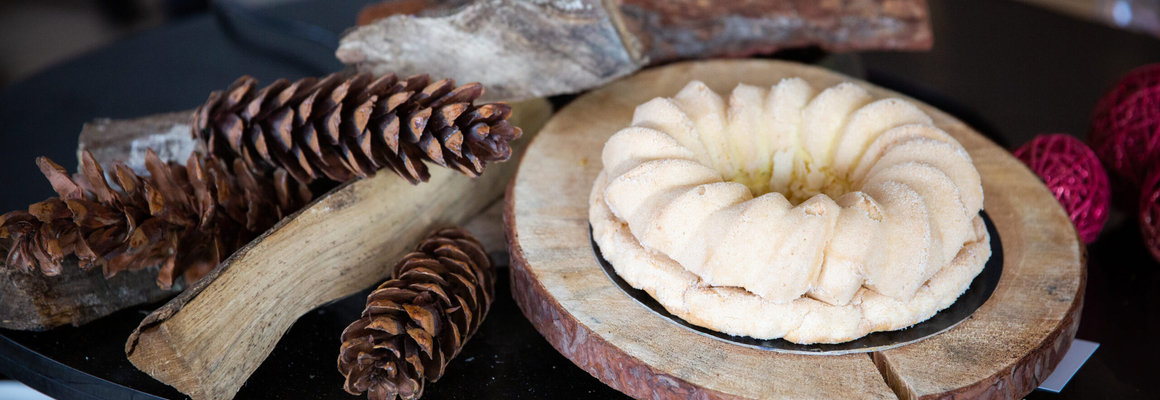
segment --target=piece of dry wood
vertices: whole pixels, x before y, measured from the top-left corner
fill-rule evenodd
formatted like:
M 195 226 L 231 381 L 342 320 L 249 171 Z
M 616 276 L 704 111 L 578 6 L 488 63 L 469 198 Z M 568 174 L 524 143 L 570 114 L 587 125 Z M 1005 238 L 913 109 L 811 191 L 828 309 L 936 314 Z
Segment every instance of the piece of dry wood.
M 180 281 L 170 290 L 162 289 L 156 284 L 156 268 L 120 273 L 107 280 L 99 268 L 88 271 L 81 271 L 74 258 L 66 261 L 60 275 L 48 276 L 38 272 L 26 273 L 0 265 L 0 311 L 0 327 L 8 329 L 33 330 L 44 330 L 67 324 L 78 326 L 127 307 L 159 301 L 176 294 L 184 288 L 184 280 Z M 144 150 L 151 147 L 164 159 L 184 159 L 199 147 L 190 135 L 188 123 L 192 114 L 190 110 L 127 120 L 99 120 L 86 124 L 80 135 L 78 154 L 88 149 L 102 165 L 110 166 L 112 161 L 124 162 L 140 174 L 147 174 L 144 165 Z
M 61 274 L 54 276 L 47 276 L 37 271 L 30 273 L 0 265 L 0 323 L 0 328 L 41 331 L 68 324 L 78 326 L 125 308 L 141 304 L 156 302 L 174 295 L 184 289 L 184 280 L 180 280 L 169 290 L 160 288 L 156 282 L 157 268 L 134 271 L 124 271 L 107 280 L 99 267 L 82 272 L 75 259 L 65 260 Z
M 927 50 L 933 43 L 925 0 L 882 0 L 830 1 L 800 0 L 765 2 L 730 0 L 709 2 L 694 0 L 511 0 L 477 1 L 453 9 L 464 0 L 394 1 L 370 6 L 359 19 L 383 18 L 352 30 L 343 37 L 336 57 L 362 71 L 412 73 L 423 71 L 464 81 L 479 81 L 489 88 L 484 99 L 514 99 L 573 93 L 596 87 L 648 65 L 682 59 L 752 55 L 793 47 L 816 46 L 835 51 L 860 50 Z
M 396 15 L 352 30 L 343 37 L 336 56 L 345 63 L 354 65 L 361 71 L 369 71 L 377 75 L 389 71 L 404 75 L 422 72 L 452 78 L 462 82 L 481 82 L 487 89 L 483 100 L 541 97 L 595 87 L 636 70 L 640 63 L 623 46 L 615 25 L 599 0 L 555 0 L 538 2 L 527 0 L 496 0 L 471 3 L 448 15 L 436 16 Z
M 115 161 L 124 163 L 140 175 L 149 175 L 144 165 L 145 149 L 153 150 L 161 160 L 173 160 L 183 164 L 192 152 L 204 153 L 204 148 L 200 141 L 193 140 L 191 133 L 190 123 L 194 109 L 185 111 L 153 115 L 141 118 L 121 120 L 99 119 L 85 124 L 79 136 L 77 153 L 78 163 L 82 153 L 88 150 L 100 165 L 108 167 Z
M 478 239 L 483 247 L 492 257 L 496 265 L 506 266 L 508 258 L 507 245 L 504 234 L 503 217 L 504 202 L 501 197 L 487 207 L 480 213 L 463 224 L 463 228 L 467 230 Z
M 721 57 L 741 57 L 783 49 L 815 45 L 831 51 L 876 50 L 902 50 L 929 49 L 932 43 L 928 11 L 925 0 L 866 0 L 845 2 L 808 0 L 777 1 L 723 0 L 709 2 L 696 0 L 616 0 L 627 30 L 641 43 L 642 52 L 653 64 L 676 60 Z
M 1016 399 L 1034 389 L 1054 367 L 1071 342 L 1079 318 L 1085 274 L 1082 247 L 1067 215 L 1039 180 L 1007 152 L 950 115 L 915 101 L 936 123 L 963 144 L 979 168 L 986 194 L 985 208 L 998 229 L 1003 248 L 1003 274 L 996 293 L 970 319 L 938 336 L 880 353 L 821 356 L 790 354 L 744 347 L 695 333 L 648 310 L 618 288 L 606 275 L 595 259 L 588 232 L 588 194 L 601 168 L 600 155 L 606 139 L 630 123 L 635 106 L 655 97 L 675 95 L 689 80 L 698 79 L 720 93 L 727 93 L 740 82 L 769 87 L 785 77 L 799 76 L 821 89 L 845 81 L 856 81 L 877 98 L 905 96 L 819 68 L 777 61 L 739 60 L 680 63 L 645 71 L 580 97 L 554 116 L 530 147 L 508 192 L 505 218 L 509 242 L 513 296 L 537 329 L 564 355 L 608 385 L 640 399 L 726 398 L 957 398 Z
M 415 186 L 393 174 L 381 173 L 369 179 L 348 182 L 281 223 L 234 254 L 210 274 L 175 299 L 145 318 L 126 343 L 126 353 L 134 366 L 195 399 L 230 399 L 272 350 L 278 341 L 300 315 L 318 306 L 367 288 L 387 277 L 393 264 L 433 227 L 463 223 L 499 197 L 516 169 L 517 161 L 492 164 L 480 178 L 472 179 L 444 168 L 431 168 L 431 181 Z M 550 115 L 551 107 L 545 100 L 537 99 L 515 104 L 511 122 L 524 130 L 525 139 L 516 140 L 514 161 Z

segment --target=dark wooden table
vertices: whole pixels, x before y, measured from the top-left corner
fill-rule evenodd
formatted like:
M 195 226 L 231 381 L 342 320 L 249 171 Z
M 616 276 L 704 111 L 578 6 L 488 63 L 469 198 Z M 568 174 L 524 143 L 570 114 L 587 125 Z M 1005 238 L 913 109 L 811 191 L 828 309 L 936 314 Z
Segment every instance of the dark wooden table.
M 1039 133 L 1067 132 L 1086 138 L 1091 111 L 1099 96 L 1130 68 L 1160 61 L 1160 41 L 1003 0 L 931 0 L 936 48 L 922 53 L 864 53 L 854 57 L 856 73 L 875 83 L 912 95 L 958 116 L 1005 146 L 1020 145 Z M 341 69 L 330 49 L 244 23 L 227 29 L 206 14 L 139 34 L 0 90 L 0 189 L 0 210 L 19 209 L 53 194 L 33 163 L 34 157 L 44 154 L 71 168 L 74 164 L 77 133 L 83 123 L 97 117 L 126 118 L 195 107 L 213 90 L 222 88 L 245 73 L 264 81 L 322 74 Z M 1160 399 L 1155 380 L 1160 374 L 1160 348 L 1152 344 L 1160 334 L 1160 266 L 1147 255 L 1129 206 L 1122 201 L 1100 240 L 1089 247 L 1089 276 L 1085 308 L 1077 337 L 1101 343 L 1101 347 L 1061 393 L 1033 392 L 1028 399 Z M 181 394 L 135 369 L 123 355 L 125 337 L 154 305 L 125 310 L 79 328 L 65 327 L 39 333 L 0 330 L 0 372 L 55 397 L 71 399 L 184 398 Z M 606 399 L 623 397 L 558 354 L 527 322 L 509 296 L 506 270 L 502 270 L 498 301 L 478 336 L 470 342 L 442 380 L 429 386 L 426 399 L 524 398 Z M 365 292 L 303 315 L 238 394 L 237 398 L 346 399 L 336 365 L 339 332 L 360 312 Z M 311 0 L 266 10 L 279 17 L 309 22 L 338 33 L 351 24 L 365 0 Z M 817 59 L 816 52 L 789 52 L 794 59 Z

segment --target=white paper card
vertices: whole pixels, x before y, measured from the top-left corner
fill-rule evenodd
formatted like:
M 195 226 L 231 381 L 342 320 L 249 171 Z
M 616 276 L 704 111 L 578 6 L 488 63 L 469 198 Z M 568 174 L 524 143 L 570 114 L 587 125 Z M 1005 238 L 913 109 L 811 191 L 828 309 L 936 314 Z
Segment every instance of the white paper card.
M 1069 350 L 1051 374 L 1041 384 L 1037 389 L 1053 392 L 1058 394 L 1070 380 L 1078 370 L 1089 358 L 1100 345 L 1097 343 L 1079 339 L 1075 339 L 1071 345 Z

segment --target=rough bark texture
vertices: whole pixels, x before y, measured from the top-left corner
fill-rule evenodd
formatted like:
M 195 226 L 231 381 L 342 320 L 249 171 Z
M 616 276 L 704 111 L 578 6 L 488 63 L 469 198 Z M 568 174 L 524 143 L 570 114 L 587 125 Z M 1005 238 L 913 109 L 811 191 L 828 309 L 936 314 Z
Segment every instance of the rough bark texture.
M 146 150 L 151 149 L 163 160 L 185 161 L 192 152 L 205 153 L 204 149 L 199 142 L 191 139 L 189 123 L 194 110 L 188 110 L 133 119 L 120 120 L 100 119 L 85 124 L 80 134 L 77 154 L 79 166 L 81 155 L 85 150 L 89 151 L 100 165 L 107 166 L 115 162 L 122 162 L 139 174 L 149 174 L 144 163 Z
M 107 279 L 99 268 L 84 271 L 78 266 L 75 259 L 66 260 L 62 273 L 55 276 L 48 276 L 38 272 L 26 273 L 12 268 L 0 267 L 0 305 L 0 328 L 9 329 L 41 331 L 68 324 L 79 326 L 127 307 L 159 301 L 180 292 L 184 287 L 184 281 L 179 281 L 170 289 L 162 289 L 156 283 L 157 272 L 152 269 L 123 272 Z
M 469 4 L 448 15 L 431 17 L 397 15 L 350 31 L 343 38 L 336 55 L 342 61 L 378 75 L 391 71 L 403 76 L 423 72 L 467 82 L 481 82 L 489 89 L 482 99 L 511 99 L 548 96 L 597 86 L 636 70 L 641 65 L 624 47 L 613 21 L 598 0 L 562 0 L 537 2 L 522 0 L 497 0 Z
M 363 25 L 345 34 L 336 56 L 361 71 L 410 73 L 421 70 L 467 82 L 478 81 L 489 87 L 484 100 L 525 98 L 578 92 L 599 86 L 647 65 L 682 59 L 745 56 L 795 47 L 817 46 L 834 51 L 869 50 L 920 50 L 929 48 L 933 42 L 925 0 L 775 1 L 730 0 L 710 2 L 691 0 L 512 0 L 478 1 L 453 9 L 461 0 L 432 0 L 373 5 L 359 17 Z
M 878 352 L 832 356 L 790 354 L 739 346 L 688 330 L 643 307 L 613 283 L 594 259 L 588 228 L 588 191 L 602 168 L 600 154 L 609 136 L 631 122 L 634 107 L 652 98 L 672 95 L 693 78 L 722 93 L 742 82 L 767 87 L 786 77 L 801 77 L 817 88 L 852 80 L 878 98 L 905 96 L 819 68 L 768 60 L 723 60 L 672 64 L 635 75 L 579 97 L 549 121 L 526 154 L 508 193 L 505 220 L 511 255 L 512 294 L 524 313 L 551 344 L 576 364 L 614 388 L 640 399 L 699 398 L 789 398 L 1020 399 L 1049 375 L 1070 346 L 1079 320 L 1086 275 L 1083 247 L 1064 210 L 1038 178 L 1006 151 L 958 120 L 930 106 L 915 102 L 938 126 L 960 142 L 970 154 L 983 180 L 987 208 L 1002 241 L 1004 263 L 1000 282 L 988 301 L 958 326 L 920 341 Z
M 709 2 L 692 0 L 616 0 L 628 30 L 640 41 L 645 55 L 653 63 L 684 59 L 723 57 L 742 57 L 786 48 L 816 45 L 831 51 L 874 50 L 908 50 L 929 48 L 932 38 L 928 21 L 928 11 L 924 0 L 876 0 L 830 1 L 805 0 L 779 1 L 728 0 Z

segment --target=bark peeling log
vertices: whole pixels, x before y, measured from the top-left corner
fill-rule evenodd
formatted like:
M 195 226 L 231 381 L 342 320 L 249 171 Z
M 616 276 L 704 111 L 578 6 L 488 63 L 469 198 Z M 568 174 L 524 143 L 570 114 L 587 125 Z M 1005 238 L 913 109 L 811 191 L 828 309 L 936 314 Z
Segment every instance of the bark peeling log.
M 370 7 L 359 17 L 362 22 L 386 15 L 344 35 L 336 57 L 358 69 L 378 73 L 393 71 L 405 74 L 426 71 L 466 82 L 479 81 L 489 88 L 484 100 L 528 98 L 573 93 L 597 87 L 648 65 L 686 59 L 744 56 L 769 53 L 786 48 L 816 46 L 833 51 L 874 50 L 928 50 L 933 43 L 926 0 L 863 0 L 841 1 L 796 0 L 763 2 L 728 0 L 709 2 L 693 0 L 511 0 L 478 1 L 456 8 L 460 0 L 395 2 Z

